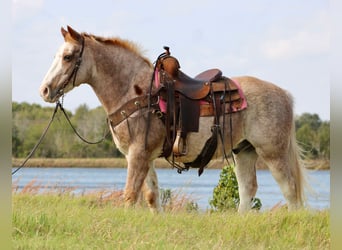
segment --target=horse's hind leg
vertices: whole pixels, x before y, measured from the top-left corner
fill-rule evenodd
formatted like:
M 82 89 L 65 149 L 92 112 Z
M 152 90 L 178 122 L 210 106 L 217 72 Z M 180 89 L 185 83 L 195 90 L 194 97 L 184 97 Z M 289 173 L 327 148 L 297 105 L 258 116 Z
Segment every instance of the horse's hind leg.
M 284 196 L 287 201 L 289 210 L 293 210 L 302 207 L 303 203 L 300 191 L 302 187 L 300 182 L 295 175 L 291 170 L 290 163 L 285 155 L 284 157 L 272 158 L 264 158 L 264 160 L 278 184 Z
M 149 207 L 152 211 L 153 212 L 159 212 L 161 209 L 159 195 L 159 191 L 157 175 L 154 166 L 153 162 L 150 162 L 150 165 L 147 176 L 146 176 L 142 189 L 144 196 L 145 199 Z
M 249 211 L 251 208 L 251 204 L 252 200 L 255 196 L 257 190 L 257 186 L 256 171 L 255 166 L 257 158 L 258 157 L 253 147 L 250 147 L 238 153 L 235 158 L 237 163 L 236 170 L 236 175 L 238 183 L 239 189 L 240 204 L 238 209 L 239 213 L 243 213 Z

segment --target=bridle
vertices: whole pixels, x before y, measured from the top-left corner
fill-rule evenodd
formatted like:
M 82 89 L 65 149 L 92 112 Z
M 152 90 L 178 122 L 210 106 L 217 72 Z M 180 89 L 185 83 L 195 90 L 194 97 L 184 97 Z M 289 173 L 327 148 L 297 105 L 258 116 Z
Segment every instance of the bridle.
M 83 137 L 77 132 L 75 127 L 71 122 L 59 99 L 56 102 L 56 106 L 54 110 L 53 114 L 48 124 L 38 141 L 33 148 L 24 161 L 16 170 L 12 172 L 12 176 L 13 175 L 23 167 L 26 163 L 32 156 L 38 147 L 41 143 L 47 133 L 48 130 L 53 121 L 58 110 L 59 108 L 62 111 L 68 122 L 75 133 L 80 139 L 88 144 L 98 144 L 104 141 L 109 134 L 109 130 L 106 134 L 105 132 L 104 135 L 100 140 L 93 142 L 89 141 Z M 84 49 L 84 37 L 82 37 L 82 45 L 80 53 L 78 58 L 77 59 L 73 70 L 68 78 L 57 92 L 61 96 L 65 95 L 64 94 L 64 90 L 71 80 L 73 77 L 73 88 L 75 85 L 75 81 L 77 73 L 82 61 L 82 57 Z
M 79 70 L 82 61 L 82 57 L 84 49 L 84 41 L 85 39 L 82 35 L 82 44 L 80 53 L 77 59 L 73 70 L 62 86 L 57 92 L 60 96 L 64 95 L 64 90 L 66 87 L 70 82 L 72 80 L 73 87 L 75 87 L 75 82 L 78 70 Z

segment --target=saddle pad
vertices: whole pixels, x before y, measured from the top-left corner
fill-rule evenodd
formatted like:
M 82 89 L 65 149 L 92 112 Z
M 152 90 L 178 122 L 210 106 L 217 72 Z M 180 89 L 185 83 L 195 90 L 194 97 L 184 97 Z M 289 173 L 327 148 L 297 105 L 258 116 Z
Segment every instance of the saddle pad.
M 233 113 L 241 111 L 247 108 L 247 101 L 239 83 L 235 80 L 231 79 L 234 85 L 235 83 L 237 90 L 237 94 L 236 92 L 231 95 L 231 105 L 230 105 L 226 103 L 226 105 L 222 105 L 222 109 L 224 109 L 224 113 L 227 114 L 232 112 Z M 215 113 L 212 103 L 207 102 L 202 100 L 201 102 L 200 100 L 200 116 L 204 117 L 209 116 L 213 116 Z M 227 96 L 226 99 L 227 101 Z
M 233 81 L 237 88 L 241 99 L 241 106 L 235 110 L 234 111 L 234 106 L 233 108 L 233 112 L 235 112 L 243 110 L 247 108 L 247 101 L 242 89 L 240 85 L 236 80 L 232 79 L 231 80 Z

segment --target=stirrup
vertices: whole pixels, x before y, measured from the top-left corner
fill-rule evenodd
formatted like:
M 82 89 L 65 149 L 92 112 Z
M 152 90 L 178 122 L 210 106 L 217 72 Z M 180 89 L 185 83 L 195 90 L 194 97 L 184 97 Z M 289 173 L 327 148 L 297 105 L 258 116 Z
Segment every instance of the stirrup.
M 183 156 L 187 155 L 188 151 L 187 145 L 186 138 L 182 138 L 181 135 L 181 131 L 177 131 L 177 135 L 175 141 L 173 145 L 173 152 L 174 156 L 179 157 L 179 156 Z

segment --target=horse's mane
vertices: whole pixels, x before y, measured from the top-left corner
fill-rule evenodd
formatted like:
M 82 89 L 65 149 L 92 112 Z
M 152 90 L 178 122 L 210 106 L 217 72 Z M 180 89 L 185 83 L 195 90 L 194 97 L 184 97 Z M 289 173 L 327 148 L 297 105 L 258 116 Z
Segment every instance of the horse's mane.
M 128 50 L 132 52 L 138 56 L 143 58 L 147 63 L 151 65 L 151 64 L 150 60 L 143 56 L 143 52 L 140 47 L 135 43 L 131 41 L 124 39 L 123 39 L 116 37 L 103 37 L 91 34 L 86 33 L 82 33 L 83 36 L 97 41 L 104 44 L 118 46 Z

